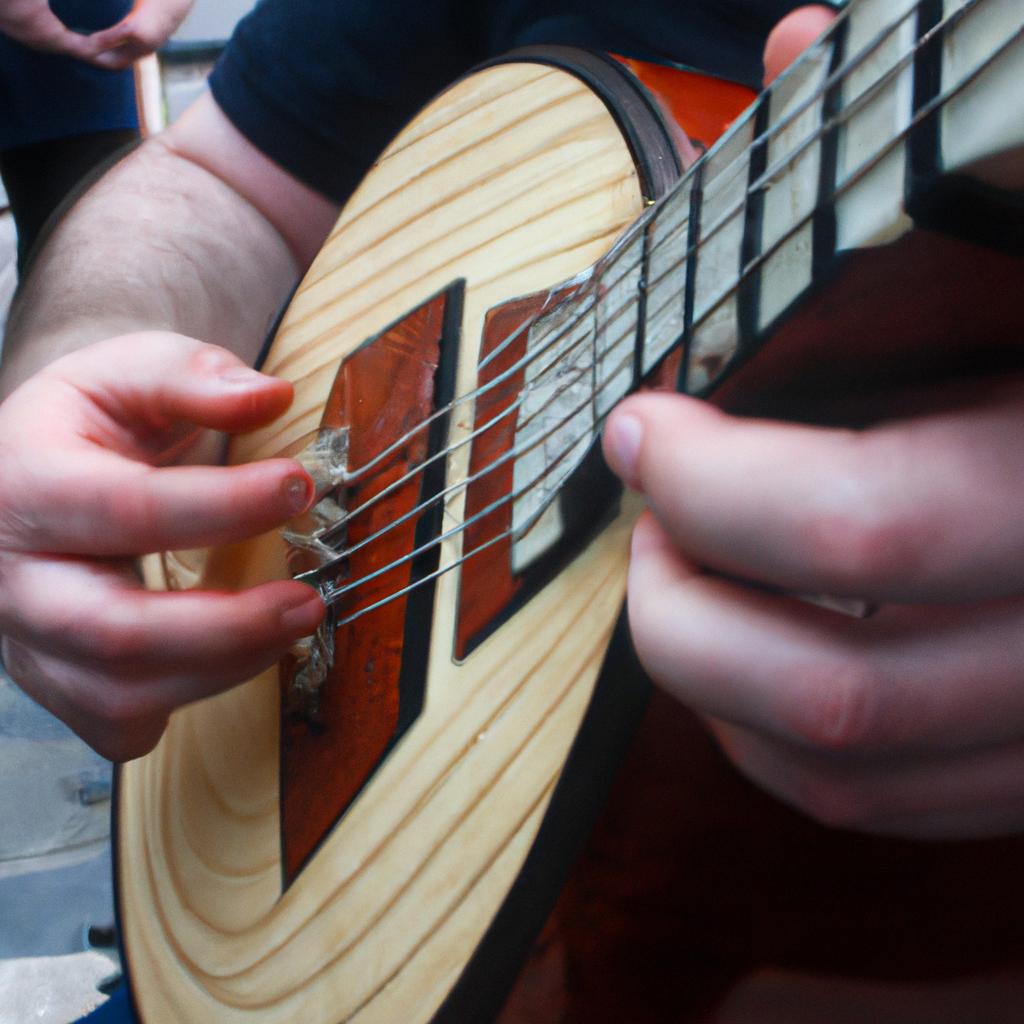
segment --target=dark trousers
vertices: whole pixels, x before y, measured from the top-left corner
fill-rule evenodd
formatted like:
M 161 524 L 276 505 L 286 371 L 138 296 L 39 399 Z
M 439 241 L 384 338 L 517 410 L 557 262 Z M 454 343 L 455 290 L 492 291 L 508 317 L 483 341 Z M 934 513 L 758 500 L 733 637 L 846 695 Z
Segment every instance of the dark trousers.
M 63 212 L 63 203 L 77 196 L 80 186 L 86 187 L 119 155 L 138 139 L 138 133 L 130 130 L 100 132 L 44 142 L 0 152 L 0 172 L 7 192 L 18 233 L 18 274 L 23 274 L 28 265 L 29 258 L 55 210 Z

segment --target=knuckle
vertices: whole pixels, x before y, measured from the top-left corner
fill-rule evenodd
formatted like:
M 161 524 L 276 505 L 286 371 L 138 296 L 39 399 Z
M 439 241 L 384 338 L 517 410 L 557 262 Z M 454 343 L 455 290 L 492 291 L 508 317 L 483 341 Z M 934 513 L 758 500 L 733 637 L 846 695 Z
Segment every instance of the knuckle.
M 87 657 L 97 662 L 110 666 L 125 666 L 135 664 L 143 660 L 148 648 L 144 630 L 126 616 L 110 612 L 103 615 L 95 616 L 81 635 Z
M 208 375 L 212 376 L 228 370 L 241 363 L 231 353 L 224 349 L 214 345 L 205 343 L 196 346 L 189 354 L 190 369 L 198 375 Z
M 130 760 L 148 753 L 157 743 L 165 728 L 168 715 L 167 711 L 152 700 L 145 689 L 121 682 L 107 680 L 98 683 L 82 696 L 83 710 L 89 727 L 83 736 L 95 750 L 108 759 L 119 762 Z
M 150 711 L 133 688 L 120 683 L 108 681 L 92 688 L 85 700 L 87 713 L 106 729 L 112 729 L 118 735 L 124 732 L 130 732 L 134 725 L 142 721 Z
M 151 470 L 141 468 L 138 476 L 122 482 L 121 486 L 108 488 L 96 494 L 98 511 L 110 535 L 115 538 L 134 536 L 141 530 L 149 530 L 158 519 L 158 508 L 145 478 Z
M 629 628 L 634 649 L 641 663 L 652 678 L 670 687 L 681 678 L 680 644 L 676 631 L 665 628 L 662 611 L 655 602 L 642 599 L 634 600 L 631 595 L 628 605 Z
M 867 584 L 877 585 L 905 578 L 915 572 L 918 531 L 896 517 L 874 517 L 864 511 L 844 511 L 812 519 L 807 532 L 808 550 L 816 573 L 826 586 L 840 593 L 857 593 Z
M 875 747 L 883 742 L 883 719 L 878 710 L 884 685 L 882 676 L 867 659 L 855 654 L 849 654 L 838 660 L 829 659 L 809 667 L 798 680 L 794 716 L 792 727 L 798 739 L 813 749 L 834 753 L 856 752 Z
M 774 741 L 731 734 L 727 728 L 724 732 L 716 731 L 723 750 L 731 762 L 757 785 L 820 825 L 832 828 L 862 830 L 869 827 L 878 807 L 879 791 L 848 768 L 827 755 L 792 750 Z

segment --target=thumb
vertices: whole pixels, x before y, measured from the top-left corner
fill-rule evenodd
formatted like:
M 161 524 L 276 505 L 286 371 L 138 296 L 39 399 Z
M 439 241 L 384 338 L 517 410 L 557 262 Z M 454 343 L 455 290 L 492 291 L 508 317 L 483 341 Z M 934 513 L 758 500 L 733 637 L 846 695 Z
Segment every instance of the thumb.
M 778 77 L 830 26 L 837 16 L 835 11 L 823 5 L 809 5 L 793 11 L 779 22 L 770 35 L 766 44 L 764 55 L 765 75 L 764 83 L 767 87 Z

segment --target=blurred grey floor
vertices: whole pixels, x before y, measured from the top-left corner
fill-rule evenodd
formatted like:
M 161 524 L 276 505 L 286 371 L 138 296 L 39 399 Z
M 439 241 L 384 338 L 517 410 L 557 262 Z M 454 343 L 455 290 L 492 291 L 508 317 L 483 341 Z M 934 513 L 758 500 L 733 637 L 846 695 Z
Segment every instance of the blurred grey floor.
M 5 675 L 0 675 L 0 992 L 0 1024 L 68 1024 L 104 999 L 95 986 L 117 971 L 113 960 L 89 951 L 88 929 L 108 927 L 114 922 L 109 832 L 111 767 L 55 719 L 24 696 Z
M 113 914 L 110 875 L 109 822 L 111 768 L 59 722 L 24 696 L 4 675 L 0 679 L 0 911 L 0 958 L 51 955 L 81 951 L 83 925 L 110 924 Z

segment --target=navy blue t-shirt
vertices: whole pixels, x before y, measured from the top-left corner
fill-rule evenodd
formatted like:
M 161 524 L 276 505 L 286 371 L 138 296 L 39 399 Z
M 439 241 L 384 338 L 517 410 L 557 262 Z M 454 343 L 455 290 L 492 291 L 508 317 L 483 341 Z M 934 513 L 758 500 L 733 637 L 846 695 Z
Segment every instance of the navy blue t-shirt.
M 761 80 L 761 51 L 773 24 L 807 0 L 363 0 L 263 0 L 239 26 L 210 80 L 214 97 L 230 119 L 251 142 L 294 175 L 335 200 L 342 201 L 351 193 L 384 147 L 425 102 L 473 66 L 516 47 L 534 44 L 572 44 L 657 62 L 681 64 L 755 87 Z

